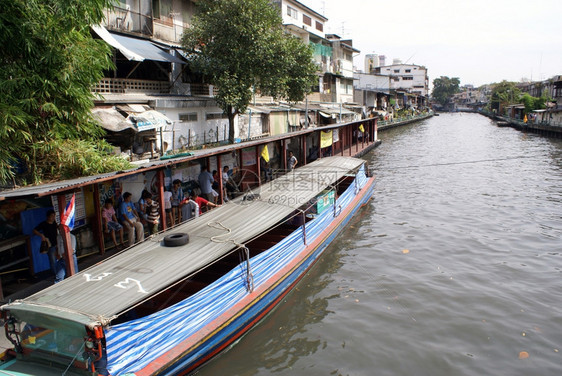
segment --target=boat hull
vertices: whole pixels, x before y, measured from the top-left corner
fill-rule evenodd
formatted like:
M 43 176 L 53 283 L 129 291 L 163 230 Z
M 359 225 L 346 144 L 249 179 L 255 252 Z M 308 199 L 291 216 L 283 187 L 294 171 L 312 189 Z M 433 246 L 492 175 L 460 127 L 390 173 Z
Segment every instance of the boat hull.
M 145 375 L 183 375 L 191 373 L 239 339 L 275 308 L 275 307 L 307 273 L 328 246 L 362 206 L 366 204 L 372 196 L 374 188 L 374 178 L 369 178 L 364 186 L 342 212 L 334 218 L 331 222 L 315 240 L 304 247 L 297 257 L 277 273 L 272 276 L 256 290 L 234 306 L 223 315 L 209 324 L 208 329 L 196 335 L 200 338 L 190 338 L 134 374 L 138 376 Z

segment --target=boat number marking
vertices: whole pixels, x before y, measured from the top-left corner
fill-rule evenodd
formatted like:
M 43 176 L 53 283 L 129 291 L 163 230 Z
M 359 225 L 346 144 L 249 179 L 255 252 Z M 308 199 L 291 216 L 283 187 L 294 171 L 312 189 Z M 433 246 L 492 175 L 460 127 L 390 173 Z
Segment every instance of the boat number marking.
M 127 289 L 134 284 L 136 284 L 138 288 L 138 292 L 147 294 L 148 292 L 144 290 L 141 284 L 138 280 L 130 278 L 126 278 L 125 281 L 122 281 L 114 285 L 116 287 Z
M 135 279 L 131 278 L 126 278 L 125 280 L 118 283 L 113 286 L 124 289 L 128 289 L 136 285 L 138 288 L 138 292 L 147 294 L 148 292 L 142 287 L 141 282 Z M 103 278 L 107 277 L 113 273 L 102 273 L 96 276 L 92 276 L 91 274 L 85 273 L 84 276 L 87 282 L 97 281 L 101 281 Z
M 91 276 L 91 274 L 85 273 L 84 276 L 85 277 L 87 282 L 94 281 L 100 281 L 104 278 L 112 274 L 113 273 L 101 273 L 101 274 L 94 277 Z

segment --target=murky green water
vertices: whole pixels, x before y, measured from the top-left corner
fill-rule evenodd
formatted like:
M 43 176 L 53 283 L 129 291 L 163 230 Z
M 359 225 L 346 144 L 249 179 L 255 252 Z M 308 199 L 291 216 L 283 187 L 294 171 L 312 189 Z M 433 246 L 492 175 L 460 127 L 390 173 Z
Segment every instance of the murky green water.
M 233 347 L 200 370 L 199 375 L 444 375 L 561 375 L 562 368 L 562 141 L 497 127 L 487 118 L 472 114 L 443 114 L 420 123 L 380 133 L 382 145 L 367 156 L 378 175 L 374 199 L 331 246 L 311 272 L 272 314 Z

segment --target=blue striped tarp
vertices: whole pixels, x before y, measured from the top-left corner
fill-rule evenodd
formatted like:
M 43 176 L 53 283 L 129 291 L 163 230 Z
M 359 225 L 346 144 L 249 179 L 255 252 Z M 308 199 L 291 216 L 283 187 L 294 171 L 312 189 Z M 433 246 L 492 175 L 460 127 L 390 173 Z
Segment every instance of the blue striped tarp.
M 188 298 L 172 306 L 145 317 L 106 328 L 106 347 L 109 371 L 111 375 L 122 375 L 140 370 L 187 338 L 203 328 L 234 305 L 248 293 L 246 288 L 244 262 L 215 282 Z M 302 251 L 304 246 L 303 228 L 302 226 L 273 247 L 252 258 L 250 262 L 255 288 L 263 284 L 290 262 Z M 306 235 L 307 243 L 313 242 L 334 219 L 334 210 L 326 209 L 316 218 L 306 224 Z M 343 211 L 352 201 L 358 192 L 368 181 L 362 166 L 354 181 L 335 203 L 338 213 L 340 205 Z

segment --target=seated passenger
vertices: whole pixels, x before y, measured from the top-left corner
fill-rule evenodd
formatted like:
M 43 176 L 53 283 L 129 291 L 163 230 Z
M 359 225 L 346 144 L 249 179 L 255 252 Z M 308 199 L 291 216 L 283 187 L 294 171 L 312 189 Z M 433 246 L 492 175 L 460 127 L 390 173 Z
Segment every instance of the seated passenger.
M 102 217 L 102 226 L 105 233 L 107 234 L 111 233 L 112 239 L 116 248 L 119 250 L 124 249 L 123 228 L 116 218 L 115 211 L 113 207 L 113 201 L 110 199 L 106 199 L 101 213 Z M 119 231 L 121 244 L 117 243 L 115 232 Z

